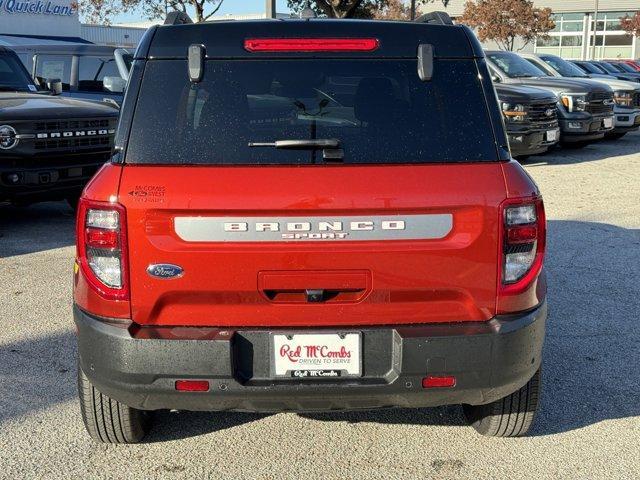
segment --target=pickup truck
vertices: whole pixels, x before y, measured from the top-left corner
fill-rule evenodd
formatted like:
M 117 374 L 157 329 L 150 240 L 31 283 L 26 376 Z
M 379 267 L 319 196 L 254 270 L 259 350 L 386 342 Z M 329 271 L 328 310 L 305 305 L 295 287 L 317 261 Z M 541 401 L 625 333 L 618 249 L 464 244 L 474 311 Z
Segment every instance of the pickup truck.
M 551 91 L 520 85 L 499 84 L 495 85 L 504 119 L 512 155 L 519 160 L 524 160 L 530 156 L 544 153 L 559 142 L 560 136 L 557 107 L 557 97 Z
M 614 129 L 604 135 L 608 138 L 620 138 L 630 132 L 640 129 L 640 87 L 638 83 L 621 80 L 616 78 L 603 76 L 597 77 L 592 77 L 574 64 L 557 56 L 549 54 L 522 54 L 523 58 L 553 77 L 558 77 L 579 79 L 583 81 L 590 81 L 603 83 L 614 89 Z
M 558 78 L 549 75 L 514 52 L 501 51 L 487 51 L 486 55 L 494 83 L 515 84 L 543 88 L 556 94 L 561 135 L 561 145 L 578 148 L 601 139 L 614 128 L 614 98 L 613 90 L 606 85 L 575 79 Z

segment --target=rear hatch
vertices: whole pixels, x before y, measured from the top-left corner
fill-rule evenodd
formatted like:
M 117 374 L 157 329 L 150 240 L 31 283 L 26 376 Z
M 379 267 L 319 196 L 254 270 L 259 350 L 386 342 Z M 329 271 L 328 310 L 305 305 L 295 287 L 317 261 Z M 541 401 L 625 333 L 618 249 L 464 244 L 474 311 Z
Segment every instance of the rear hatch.
M 498 265 L 498 208 L 507 195 L 476 63 L 473 59 L 435 59 L 433 79 L 424 82 L 417 76 L 417 59 L 347 58 L 288 59 L 208 59 L 200 82 L 188 82 L 186 59 L 147 60 L 126 154 L 118 198 L 127 211 L 132 319 L 141 325 L 238 326 L 352 326 L 488 320 L 495 314 Z M 292 149 L 273 141 L 303 140 Z M 324 150 L 312 142 L 327 140 Z

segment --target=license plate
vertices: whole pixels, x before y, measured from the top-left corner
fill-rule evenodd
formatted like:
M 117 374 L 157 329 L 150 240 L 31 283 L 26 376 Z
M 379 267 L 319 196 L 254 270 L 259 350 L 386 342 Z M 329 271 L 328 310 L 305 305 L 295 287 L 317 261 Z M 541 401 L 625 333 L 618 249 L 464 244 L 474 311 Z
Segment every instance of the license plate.
M 613 118 L 604 118 L 603 120 L 603 124 L 604 128 L 612 128 L 613 126 Z
M 550 130 L 546 132 L 546 141 L 556 141 L 558 136 L 558 131 L 556 130 Z
M 361 376 L 361 333 L 329 334 L 320 333 L 318 334 L 273 334 L 272 371 L 276 377 L 298 378 L 303 379 L 334 378 Z

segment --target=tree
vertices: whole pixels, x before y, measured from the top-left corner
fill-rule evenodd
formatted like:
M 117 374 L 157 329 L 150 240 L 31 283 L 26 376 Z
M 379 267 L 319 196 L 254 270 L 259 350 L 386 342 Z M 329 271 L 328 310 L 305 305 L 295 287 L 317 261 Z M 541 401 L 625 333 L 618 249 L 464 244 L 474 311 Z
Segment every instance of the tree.
M 224 0 L 78 0 L 77 6 L 82 14 L 89 22 L 109 24 L 111 18 L 121 13 L 135 9 L 141 10 L 146 17 L 151 20 L 164 18 L 167 12 L 176 11 L 180 11 L 187 12 L 188 10 L 194 12 L 194 22 L 199 22 L 206 21 L 218 11 Z
M 294 0 L 288 0 L 288 6 L 294 13 L 298 13 L 304 9 L 308 4 L 315 10 L 317 14 L 332 18 L 362 18 L 397 19 L 404 19 L 405 10 L 410 11 L 407 5 L 411 5 L 411 0 L 407 1 L 403 0 Z M 415 4 L 422 5 L 433 3 L 440 2 L 446 7 L 450 0 L 414 0 Z M 410 14 L 405 18 L 410 20 Z
M 381 20 L 410 20 L 411 12 L 411 7 L 407 5 L 401 0 L 388 0 L 387 5 L 381 9 L 375 12 L 374 18 Z
M 550 8 L 534 8 L 532 0 L 479 0 L 475 1 L 469 1 L 465 4 L 463 15 L 458 19 L 459 23 L 464 23 L 476 30 L 478 37 L 481 42 L 488 40 L 495 41 L 502 49 L 512 51 L 514 50 L 516 38 L 520 37 L 524 43 L 519 50 L 537 38 L 546 38 L 548 33 L 555 27 Z
M 385 7 L 389 0 L 315 0 L 311 1 L 303 0 L 288 0 L 288 6 L 294 13 L 298 13 L 304 9 L 309 4 L 312 9 L 318 14 L 331 18 L 372 18 L 377 11 Z
M 620 24 L 623 30 L 629 35 L 637 37 L 640 37 L 640 11 L 631 16 L 627 15 L 620 20 Z

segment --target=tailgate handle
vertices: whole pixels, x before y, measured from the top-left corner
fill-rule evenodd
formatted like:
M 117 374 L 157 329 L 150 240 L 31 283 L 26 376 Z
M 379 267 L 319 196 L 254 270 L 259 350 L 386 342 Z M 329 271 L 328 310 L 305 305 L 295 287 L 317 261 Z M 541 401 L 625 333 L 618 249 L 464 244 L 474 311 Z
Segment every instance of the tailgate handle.
M 366 271 L 351 271 L 345 272 L 259 272 L 259 290 L 268 301 L 276 303 L 335 303 L 360 301 L 370 290 L 370 273 Z

